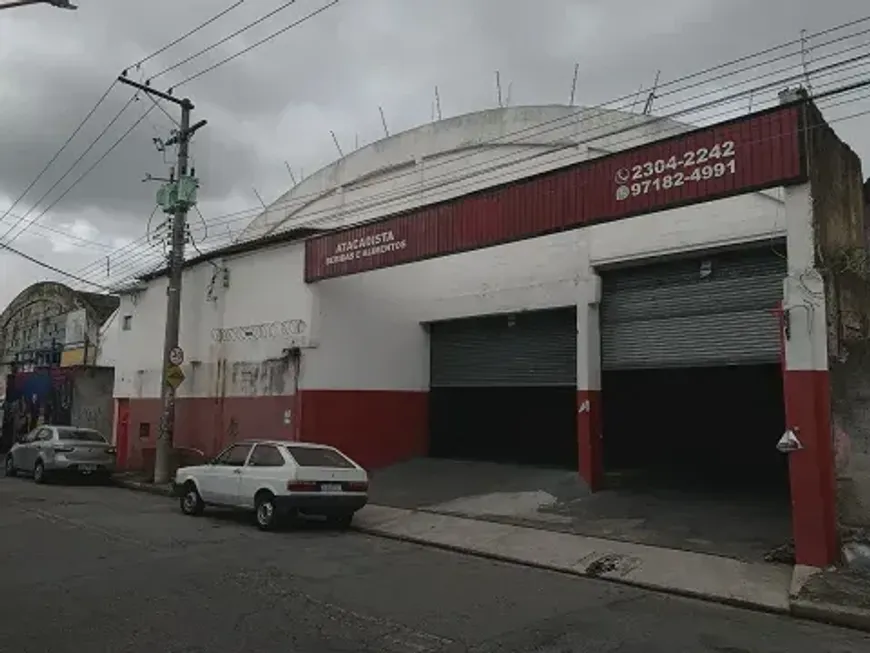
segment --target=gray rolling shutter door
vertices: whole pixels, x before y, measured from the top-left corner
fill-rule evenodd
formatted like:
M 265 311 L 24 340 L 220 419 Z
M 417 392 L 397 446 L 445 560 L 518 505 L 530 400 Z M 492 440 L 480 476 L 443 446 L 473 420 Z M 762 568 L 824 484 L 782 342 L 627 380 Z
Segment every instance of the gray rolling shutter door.
M 430 324 L 431 387 L 494 387 L 565 386 L 576 387 L 576 308 L 571 308 L 482 317 L 435 323 Z
M 603 274 L 603 295 L 601 311 L 602 365 L 605 370 L 695 366 L 713 366 L 779 362 L 780 358 L 780 336 L 778 320 L 774 311 L 781 301 L 783 284 L 788 269 L 783 255 L 767 248 L 748 252 L 720 254 L 701 258 L 648 266 Z

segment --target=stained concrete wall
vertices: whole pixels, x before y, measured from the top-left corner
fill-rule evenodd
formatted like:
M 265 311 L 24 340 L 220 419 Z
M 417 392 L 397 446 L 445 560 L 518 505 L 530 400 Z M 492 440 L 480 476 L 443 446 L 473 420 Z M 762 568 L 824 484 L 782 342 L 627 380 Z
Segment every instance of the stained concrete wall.
M 93 367 L 83 367 L 75 370 L 72 384 L 71 425 L 95 429 L 108 438 L 112 437 L 113 419 L 113 402 L 114 372 L 113 368 Z
M 817 265 L 824 277 L 828 349 L 831 392 L 831 428 L 834 441 L 837 482 L 837 505 L 840 524 L 870 526 L 870 256 L 868 252 L 866 200 L 860 159 L 823 120 L 818 111 L 811 104 L 807 109 L 807 141 L 811 166 L 811 185 Z

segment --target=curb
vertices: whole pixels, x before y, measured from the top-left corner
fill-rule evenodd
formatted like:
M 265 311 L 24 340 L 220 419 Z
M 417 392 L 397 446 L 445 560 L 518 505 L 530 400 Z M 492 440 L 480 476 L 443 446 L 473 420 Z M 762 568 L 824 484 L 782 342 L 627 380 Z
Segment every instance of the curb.
M 815 602 L 802 599 L 792 599 L 790 612 L 795 617 L 866 632 L 870 632 L 870 611 L 852 607 L 822 602 Z
M 584 579 L 618 584 L 628 587 L 635 587 L 649 591 L 733 607 L 782 616 L 790 614 L 789 608 L 779 609 L 771 606 L 738 599 L 733 599 L 676 588 L 671 588 L 602 575 L 595 575 L 573 571 L 558 566 L 529 561 L 520 558 L 484 552 L 467 547 L 439 543 L 404 535 L 400 535 L 362 526 L 353 526 L 352 529 L 358 532 L 391 540 L 422 545 L 436 549 L 473 556 L 479 558 L 553 572 Z
M 401 542 L 410 543 L 498 562 L 513 564 L 595 581 L 608 582 L 655 592 L 774 615 L 789 615 L 797 618 L 870 633 L 870 611 L 827 603 L 790 598 L 788 609 L 778 609 L 768 605 L 696 592 L 610 577 L 572 571 L 557 566 L 534 562 L 520 558 L 484 552 L 471 548 L 429 541 L 424 538 L 401 535 L 363 526 L 353 525 L 352 530 L 363 534 Z M 133 480 L 114 479 L 115 487 L 169 498 L 173 495 L 171 489 Z
M 114 478 L 113 482 L 115 486 L 124 489 L 141 492 L 163 497 L 172 498 L 172 489 L 147 483 L 146 482 Z

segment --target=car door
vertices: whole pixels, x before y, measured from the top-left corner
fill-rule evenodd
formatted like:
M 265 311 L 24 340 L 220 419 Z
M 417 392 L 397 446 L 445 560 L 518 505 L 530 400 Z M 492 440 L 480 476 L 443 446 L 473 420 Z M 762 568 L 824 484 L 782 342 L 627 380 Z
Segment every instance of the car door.
M 254 508 L 254 496 L 258 490 L 281 480 L 285 483 L 290 477 L 289 473 L 284 473 L 283 468 L 287 468 L 288 464 L 278 447 L 272 444 L 257 444 L 250 456 L 239 477 L 236 502 L 239 507 Z
M 230 446 L 217 457 L 204 473 L 200 481 L 200 494 L 205 502 L 228 506 L 236 506 L 238 498 L 238 487 L 242 470 L 253 447 L 251 443 L 239 443 Z
M 42 427 L 37 434 L 33 445 L 33 464 L 35 465 L 36 460 L 39 458 L 41 453 L 47 448 L 52 447 L 56 438 L 54 429 L 47 427 Z
M 15 450 L 14 455 L 14 460 L 16 468 L 28 471 L 32 470 L 35 464 L 36 456 L 36 448 L 37 438 L 44 428 L 40 427 L 29 432 Z

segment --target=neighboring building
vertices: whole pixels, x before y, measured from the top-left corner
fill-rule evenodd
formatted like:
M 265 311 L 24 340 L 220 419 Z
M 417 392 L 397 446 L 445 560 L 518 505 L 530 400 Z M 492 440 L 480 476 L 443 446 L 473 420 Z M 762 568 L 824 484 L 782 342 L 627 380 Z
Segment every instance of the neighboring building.
M 16 436 L 42 422 L 94 425 L 109 434 L 112 428 L 111 388 L 113 384 L 113 369 L 100 367 L 101 330 L 107 321 L 118 309 L 119 297 L 77 291 L 56 282 L 36 283 L 21 292 L 0 315 L 0 397 L 3 407 L 3 433 L 1 449 L 8 447 Z
M 77 291 L 56 282 L 41 282 L 33 285 L 21 292 L 0 315 L 0 365 L 8 372 L 13 366 L 20 371 L 36 367 L 90 365 L 96 362 L 100 328 L 118 308 L 119 299 L 115 296 Z
M 176 443 L 213 453 L 238 437 L 298 438 L 335 444 L 372 468 L 425 454 L 576 468 L 593 491 L 602 488 L 605 471 L 667 464 L 674 474 L 721 476 L 741 490 L 752 477 L 789 485 L 798 562 L 823 566 L 837 557 L 834 461 L 830 421 L 829 323 L 836 314 L 835 291 L 819 258 L 817 232 L 835 233 L 842 219 L 861 225 L 860 162 L 824 123 L 815 106 L 799 94 L 786 96 L 781 107 L 699 129 L 647 116 L 569 107 L 512 108 L 464 116 L 395 135 L 348 156 L 302 182 L 251 224 L 246 237 L 261 237 L 188 262 L 184 277 L 181 335 L 186 378 L 178 390 Z M 159 422 L 166 278 L 163 272 L 150 275 L 122 295 L 115 386 L 118 409 L 118 443 L 135 466 L 154 443 Z M 790 455 L 788 470 L 776 445 L 788 428 L 804 447 Z

